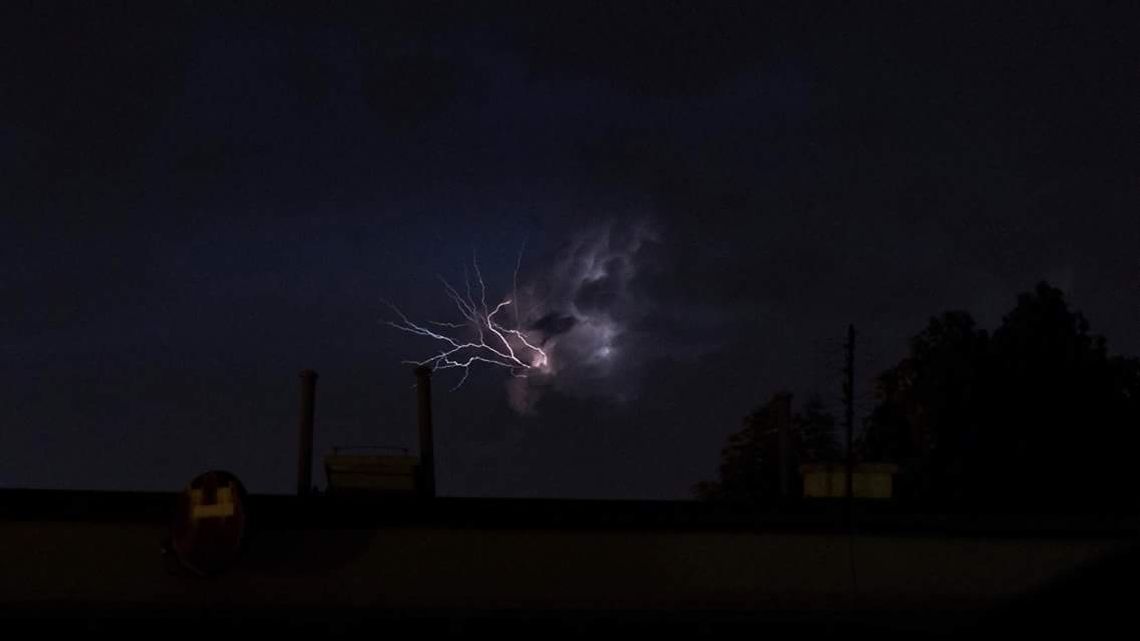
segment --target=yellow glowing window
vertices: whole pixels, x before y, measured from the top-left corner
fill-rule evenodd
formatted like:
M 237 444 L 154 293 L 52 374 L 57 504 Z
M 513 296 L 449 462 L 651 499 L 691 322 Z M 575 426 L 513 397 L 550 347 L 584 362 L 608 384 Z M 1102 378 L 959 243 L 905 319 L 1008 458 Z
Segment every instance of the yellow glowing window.
M 195 520 L 210 518 L 223 518 L 233 516 L 235 512 L 235 506 L 232 489 L 228 486 L 216 488 L 216 502 L 208 504 L 204 503 L 204 497 L 202 489 L 191 489 L 191 518 Z

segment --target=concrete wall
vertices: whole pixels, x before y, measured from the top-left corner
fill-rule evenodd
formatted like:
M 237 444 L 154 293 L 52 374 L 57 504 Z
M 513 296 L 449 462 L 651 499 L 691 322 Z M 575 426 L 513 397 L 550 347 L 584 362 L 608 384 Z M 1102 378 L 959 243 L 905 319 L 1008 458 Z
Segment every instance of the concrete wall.
M 286 529 L 261 531 L 240 565 L 221 577 L 200 579 L 172 574 L 159 549 L 166 530 L 161 524 L 124 523 L 0 522 L 0 602 L 7 606 L 70 603 L 88 605 L 210 608 L 239 605 L 254 607 L 355 607 L 491 609 L 514 608 L 748 609 L 827 612 L 851 606 L 960 613 L 984 610 L 1000 600 L 1030 591 L 1121 548 L 1122 541 L 1106 539 L 1068 540 L 864 536 L 853 539 L 837 534 L 794 534 L 708 531 L 590 530 L 394 527 L 370 529 Z
M 1090 619 L 1074 613 L 1074 602 L 1104 618 L 1133 610 L 1119 601 L 1133 591 L 1111 588 L 1112 582 L 1140 571 L 1140 553 L 1132 546 L 1140 527 L 1135 519 L 1106 516 L 919 516 L 894 512 L 887 501 L 855 502 L 856 531 L 843 527 L 844 504 L 818 500 L 767 508 L 708 503 L 470 499 L 395 500 L 356 496 L 248 497 L 251 528 L 241 563 L 222 575 L 206 579 L 190 576 L 163 550 L 177 495 L 0 490 L 0 617 L 33 616 L 37 626 L 60 611 L 79 618 L 82 627 L 112 611 L 131 618 L 142 612 L 183 620 L 225 611 L 228 622 L 261 611 L 254 633 L 273 621 L 285 632 L 293 615 L 310 615 L 321 621 L 359 620 L 361 630 L 371 629 L 377 617 L 390 627 L 411 612 L 423 613 L 410 630 L 421 631 L 425 616 L 450 624 L 473 613 L 543 612 L 578 620 L 577 614 L 634 613 L 653 621 L 677 614 L 702 627 L 711 616 L 750 617 L 770 626 L 774 618 L 800 617 L 790 631 L 797 634 L 807 625 L 844 620 L 905 621 L 929 631 L 962 624 L 1051 585 L 1067 584 L 1065 593 L 1014 618 L 1023 632 L 1025 617 L 1065 610 L 1075 626 Z M 1044 616 L 1043 630 L 1056 629 L 1057 619 Z

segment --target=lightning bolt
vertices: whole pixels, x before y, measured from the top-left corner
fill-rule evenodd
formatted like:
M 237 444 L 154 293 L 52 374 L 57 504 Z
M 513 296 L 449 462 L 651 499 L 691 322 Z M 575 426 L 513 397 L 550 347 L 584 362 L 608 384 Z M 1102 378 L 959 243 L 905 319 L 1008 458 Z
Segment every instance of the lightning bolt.
M 479 297 L 476 301 L 469 273 L 465 268 L 463 294 L 441 276 L 444 291 L 455 306 L 464 322 L 430 321 L 419 323 L 413 321 L 395 305 L 385 301 L 399 319 L 385 321 L 387 325 L 410 334 L 429 338 L 442 344 L 440 351 L 423 360 L 404 360 L 408 364 L 431 366 L 433 370 L 458 368 L 463 370 L 463 375 L 453 389 L 458 389 L 467 380 L 471 367 L 477 363 L 483 363 L 507 369 L 512 376 L 523 378 L 535 373 L 545 373 L 550 371 L 549 355 L 522 331 L 519 321 L 517 298 L 517 279 L 521 261 L 521 251 L 513 279 L 514 297 L 505 299 L 492 306 L 487 303 L 487 288 L 476 257 L 472 255 L 472 265 L 476 281 L 475 286 Z M 507 307 L 514 307 L 514 324 L 506 325 L 496 317 Z M 466 330 L 467 338 L 458 338 L 462 330 Z

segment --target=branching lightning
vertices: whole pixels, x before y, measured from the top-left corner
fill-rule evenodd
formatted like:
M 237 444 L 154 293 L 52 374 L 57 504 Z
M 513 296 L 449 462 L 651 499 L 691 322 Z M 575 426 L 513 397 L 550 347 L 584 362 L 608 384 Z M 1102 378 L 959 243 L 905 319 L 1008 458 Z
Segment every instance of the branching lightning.
M 465 268 L 463 294 L 444 278 L 440 277 L 445 292 L 456 307 L 464 322 L 431 321 L 420 323 L 412 321 L 395 305 L 387 303 L 398 317 L 397 321 L 386 321 L 388 325 L 411 334 L 430 338 L 442 344 L 441 350 L 429 358 L 420 361 L 410 360 L 404 363 L 431 366 L 433 370 L 459 368 L 463 370 L 462 377 L 453 389 L 457 389 L 466 381 L 472 366 L 477 363 L 483 363 L 507 369 L 513 377 L 524 378 L 536 373 L 550 372 L 550 360 L 547 353 L 521 329 L 518 310 L 517 275 L 521 260 L 521 251 L 513 279 L 514 297 L 502 300 L 492 306 L 488 304 L 486 285 L 476 257 L 472 257 L 478 301 L 474 295 L 470 276 Z M 507 307 L 514 307 L 514 323 L 506 326 L 498 316 Z M 466 330 L 467 338 L 457 338 L 462 330 Z
M 474 253 L 465 265 L 462 281 L 439 279 L 457 317 L 428 321 L 413 320 L 400 309 L 385 301 L 394 313 L 385 324 L 406 333 L 428 339 L 433 350 L 422 360 L 403 361 L 437 370 L 462 369 L 455 390 L 462 386 L 474 369 L 501 368 L 507 371 L 505 389 L 509 406 L 521 415 L 533 414 L 545 393 L 558 393 L 582 397 L 605 396 L 626 398 L 636 378 L 639 335 L 635 326 L 645 320 L 652 307 L 636 288 L 635 277 L 642 267 L 643 245 L 657 241 L 656 231 L 645 221 L 635 220 L 625 223 L 611 221 L 577 231 L 557 253 L 547 255 L 539 271 L 521 283 L 520 276 L 525 242 L 515 260 L 513 278 L 503 289 L 493 292 Z M 615 385 L 614 376 L 621 374 L 620 385 Z

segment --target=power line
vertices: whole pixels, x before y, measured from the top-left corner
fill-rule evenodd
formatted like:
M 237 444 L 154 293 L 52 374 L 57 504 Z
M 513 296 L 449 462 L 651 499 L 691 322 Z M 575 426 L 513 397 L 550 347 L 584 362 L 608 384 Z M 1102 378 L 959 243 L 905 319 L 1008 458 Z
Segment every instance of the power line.
M 847 333 L 846 350 L 846 366 L 844 372 L 846 378 L 843 388 L 846 409 L 845 422 L 847 459 L 846 464 L 846 518 L 849 530 L 848 535 L 849 569 L 851 580 L 852 592 L 857 592 L 857 575 L 854 551 L 855 539 L 853 504 L 853 478 L 854 456 L 853 444 L 854 426 L 854 394 L 855 330 L 853 324 L 849 324 Z
M 846 365 L 844 370 L 845 378 L 843 386 L 843 396 L 845 407 L 846 454 L 847 461 L 846 472 L 846 493 L 848 516 L 849 521 L 853 498 L 853 467 L 854 461 L 853 438 L 854 412 L 854 366 L 855 330 L 853 324 L 848 326 L 846 349 Z

